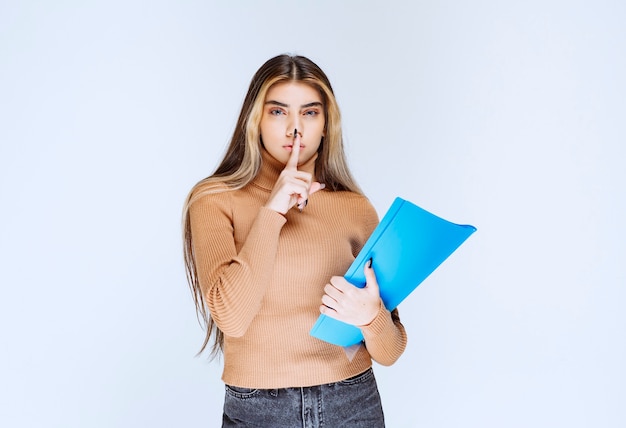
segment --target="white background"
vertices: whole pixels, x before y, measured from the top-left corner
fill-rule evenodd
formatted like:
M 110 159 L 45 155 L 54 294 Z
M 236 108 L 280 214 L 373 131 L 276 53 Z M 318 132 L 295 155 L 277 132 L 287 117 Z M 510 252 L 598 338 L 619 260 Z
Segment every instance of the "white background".
M 375 367 L 389 427 L 625 427 L 626 419 L 625 227 L 626 29 L 626 2 L 615 0 L 337 2 L 252 1 L 5 1 L 0 2 L 0 425 L 4 427 L 156 427 L 219 426 L 223 392 L 220 363 L 193 357 L 203 339 L 183 272 L 180 233 L 181 205 L 192 184 L 210 174 L 224 152 L 251 76 L 266 59 L 283 52 L 303 54 L 317 62 L 329 75 L 343 112 L 347 150 L 353 171 L 381 215 L 398 195 L 455 222 L 474 224 L 479 230 L 399 308 L 410 337 L 407 351 L 393 367 Z

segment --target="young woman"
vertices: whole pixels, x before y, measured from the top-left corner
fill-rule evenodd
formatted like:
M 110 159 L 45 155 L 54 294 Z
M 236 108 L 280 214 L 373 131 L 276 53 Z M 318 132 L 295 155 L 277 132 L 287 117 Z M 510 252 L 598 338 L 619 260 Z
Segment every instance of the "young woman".
M 382 304 L 371 262 L 365 269 L 367 285 L 361 289 L 353 286 L 342 277 L 379 221 L 376 212 L 352 178 L 344 154 L 339 111 L 329 80 L 318 66 L 305 57 L 281 55 L 268 60 L 253 77 L 227 152 L 214 174 L 198 183 L 190 192 L 184 208 L 184 255 L 187 273 L 197 309 L 208 327 L 201 353 L 214 335 L 212 354 L 224 353 L 223 381 L 226 385 L 223 418 L 223 427 L 284 427 L 317 426 L 384 427 L 381 403 L 372 369 L 372 359 L 386 366 L 394 363 L 404 351 L 407 336 L 395 309 L 391 314 Z M 308 335 L 320 312 L 361 328 L 365 342 L 353 353 Z

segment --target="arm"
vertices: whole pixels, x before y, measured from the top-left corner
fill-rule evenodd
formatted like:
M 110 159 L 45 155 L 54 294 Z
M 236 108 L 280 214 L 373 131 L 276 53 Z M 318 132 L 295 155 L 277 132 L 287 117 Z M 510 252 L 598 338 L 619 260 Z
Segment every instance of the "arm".
M 397 308 L 390 312 L 385 308 L 381 300 L 378 312 L 374 319 L 370 324 L 360 327 L 365 340 L 366 347 L 373 359 L 382 365 L 389 366 L 396 362 L 405 350 L 407 342 L 407 337 L 405 329 L 400 321 Z
M 285 214 L 297 203 L 301 211 L 309 196 L 323 187 L 320 183 L 313 182 L 311 174 L 297 170 L 300 148 L 300 135 L 294 129 L 294 140 L 292 152 L 264 207 L 259 208 L 257 215 L 239 252 L 235 245 L 231 197 L 233 193 L 229 191 L 208 195 L 195 202 L 190 209 L 191 228 L 197 272 L 204 298 L 213 319 L 224 334 L 236 337 L 243 335 L 258 312 L 272 275 L 281 230 L 286 222 Z
M 320 312 L 349 324 L 358 326 L 361 330 L 364 337 L 366 346 L 372 358 L 382 365 L 392 365 L 406 349 L 407 337 L 404 327 L 400 321 L 397 309 L 391 312 L 386 309 L 381 299 L 375 273 L 368 262 L 365 268 L 366 286 L 362 288 L 355 287 L 341 276 L 332 277 L 329 283 L 325 286 Z M 364 215 L 362 222 L 364 226 L 364 232 L 362 241 L 358 247 L 353 249 L 355 257 L 378 223 L 378 218 L 376 212 L 369 202 L 361 211 Z
M 238 337 L 243 335 L 260 308 L 263 297 L 271 278 L 280 232 L 286 221 L 282 215 L 266 208 L 260 208 L 243 245 L 237 254 L 235 245 L 232 219 L 231 192 L 227 191 L 206 196 L 194 203 L 190 209 L 190 215 L 194 254 L 198 276 L 206 303 L 216 324 L 224 334 Z
M 379 288 L 374 271 L 369 262 L 365 265 L 366 286 L 362 289 L 351 284 L 343 277 L 332 277 L 329 284 L 324 288 L 325 294 L 322 299 L 323 304 L 320 308 L 321 312 L 346 323 L 359 327 L 364 337 L 366 346 L 372 358 L 379 363 L 387 366 L 393 364 L 405 350 L 407 339 L 404 327 L 400 321 L 397 310 L 391 312 L 386 309 L 380 297 Z

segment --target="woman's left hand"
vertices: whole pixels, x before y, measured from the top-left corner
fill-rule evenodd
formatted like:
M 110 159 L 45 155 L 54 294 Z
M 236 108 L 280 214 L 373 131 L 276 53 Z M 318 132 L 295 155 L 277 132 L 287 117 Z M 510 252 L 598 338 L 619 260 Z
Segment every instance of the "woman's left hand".
M 370 324 L 376 316 L 380 308 L 381 303 L 378 285 L 375 274 L 370 261 L 366 265 L 364 270 L 366 279 L 366 286 L 362 288 L 357 287 L 348 282 L 343 276 L 335 276 L 330 279 L 330 283 L 326 285 L 324 289 L 325 293 L 322 299 L 323 305 L 320 306 L 321 313 L 346 323 L 358 326 L 364 326 Z

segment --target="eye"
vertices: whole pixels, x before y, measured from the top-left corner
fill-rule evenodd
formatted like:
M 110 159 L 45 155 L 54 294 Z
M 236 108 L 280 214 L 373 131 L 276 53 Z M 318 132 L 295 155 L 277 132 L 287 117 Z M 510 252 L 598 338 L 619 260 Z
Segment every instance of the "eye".
M 320 114 L 319 110 L 315 109 L 311 109 L 313 110 L 307 110 L 302 114 L 305 116 L 309 116 L 313 117 L 318 115 Z
M 276 116 L 283 115 L 284 113 L 284 111 L 278 108 L 273 108 L 269 110 L 269 114 L 272 115 Z

